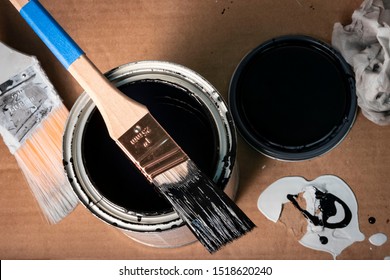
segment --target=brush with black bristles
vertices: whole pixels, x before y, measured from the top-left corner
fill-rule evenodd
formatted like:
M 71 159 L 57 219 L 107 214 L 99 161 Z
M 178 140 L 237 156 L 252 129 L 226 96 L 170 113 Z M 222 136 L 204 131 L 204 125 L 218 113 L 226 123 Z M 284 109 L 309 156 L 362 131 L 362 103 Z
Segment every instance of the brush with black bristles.
M 29 24 L 89 95 L 99 110 L 105 122 L 110 135 L 150 182 L 156 186 L 158 191 L 165 196 L 178 214 L 192 231 L 198 239 L 210 252 L 214 252 L 224 245 L 239 237 L 254 228 L 254 224 L 236 205 L 228 196 L 216 187 L 212 181 L 203 174 L 151 115 L 146 107 L 127 97 L 108 81 L 86 56 L 83 52 L 37 1 L 17 0 L 10 0 Z

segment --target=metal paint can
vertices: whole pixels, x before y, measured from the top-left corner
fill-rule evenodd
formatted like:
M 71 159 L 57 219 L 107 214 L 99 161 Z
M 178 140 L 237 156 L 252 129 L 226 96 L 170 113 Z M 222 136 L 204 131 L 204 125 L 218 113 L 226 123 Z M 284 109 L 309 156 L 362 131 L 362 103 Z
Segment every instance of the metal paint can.
M 357 111 L 357 102 L 354 73 L 351 67 L 337 50 L 326 43 L 312 37 L 301 35 L 287 35 L 271 39 L 261 44 L 247 54 L 238 65 L 232 77 L 229 89 L 229 105 L 239 132 L 251 147 L 270 158 L 288 161 L 298 161 L 311 159 L 323 155 L 338 146 L 346 136 L 354 124 Z
M 146 180 L 109 137 L 99 112 L 85 91 L 78 99 L 71 110 L 64 135 L 64 164 L 67 175 L 74 191 L 84 206 L 101 220 L 119 229 L 131 238 L 146 245 L 158 247 L 178 247 L 194 242 L 196 238 L 171 207 Z M 222 189 L 233 199 L 238 186 L 238 178 L 236 160 L 236 138 L 235 127 L 227 106 L 218 92 L 212 85 L 197 73 L 183 66 L 173 63 L 157 61 L 142 61 L 123 65 L 106 73 L 107 78 L 119 89 L 132 98 L 146 105 L 152 114 L 199 167 Z

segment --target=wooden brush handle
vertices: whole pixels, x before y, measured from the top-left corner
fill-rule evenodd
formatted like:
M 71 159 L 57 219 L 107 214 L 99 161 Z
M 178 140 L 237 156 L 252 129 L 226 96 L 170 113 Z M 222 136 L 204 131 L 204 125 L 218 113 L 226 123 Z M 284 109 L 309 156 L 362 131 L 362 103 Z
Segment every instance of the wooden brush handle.
M 22 7 L 26 5 L 29 1 L 30 0 L 10 0 L 10 1 L 18 11 L 20 11 Z
M 22 16 L 63 65 L 72 75 L 89 95 L 98 108 L 104 119 L 111 137 L 116 140 L 148 113 L 147 108 L 124 95 L 114 86 L 110 83 L 107 79 L 87 57 L 81 49 L 53 18 L 37 0 L 10 0 Z
M 68 70 L 92 99 L 102 115 L 111 137 L 116 140 L 139 121 L 144 116 L 149 113 L 146 107 L 124 95 L 111 83 L 107 79 L 85 55 L 81 55 L 75 62 L 71 64 Z

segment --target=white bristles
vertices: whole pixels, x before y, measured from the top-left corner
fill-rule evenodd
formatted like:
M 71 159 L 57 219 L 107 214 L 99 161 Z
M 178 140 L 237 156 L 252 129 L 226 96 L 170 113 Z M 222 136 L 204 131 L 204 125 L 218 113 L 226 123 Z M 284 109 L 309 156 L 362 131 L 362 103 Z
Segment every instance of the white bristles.
M 181 182 L 187 178 L 188 178 L 189 172 L 189 162 L 191 161 L 186 161 L 158 175 L 153 179 L 155 184 L 159 186 L 166 184 L 173 184 Z
M 70 213 L 79 202 L 71 187 L 65 174 L 62 159 L 62 137 L 66 121 L 69 113 L 64 105 L 61 102 L 34 130 L 14 155 L 34 195 L 46 217 L 50 223 L 57 223 Z

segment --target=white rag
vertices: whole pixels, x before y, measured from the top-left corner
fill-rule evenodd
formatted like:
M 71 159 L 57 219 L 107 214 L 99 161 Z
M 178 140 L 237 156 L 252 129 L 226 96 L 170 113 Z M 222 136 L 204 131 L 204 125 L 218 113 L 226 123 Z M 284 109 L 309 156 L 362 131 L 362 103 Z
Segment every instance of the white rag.
M 361 108 L 363 115 L 373 122 L 379 125 L 390 125 L 390 17 L 390 0 L 364 0 L 359 9 L 355 10 L 352 16 L 352 23 L 343 27 L 340 23 L 335 23 L 332 36 L 332 45 L 339 50 L 346 60 L 353 68 L 355 72 L 356 88 L 359 107 Z

